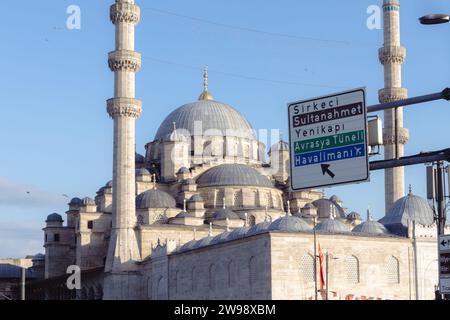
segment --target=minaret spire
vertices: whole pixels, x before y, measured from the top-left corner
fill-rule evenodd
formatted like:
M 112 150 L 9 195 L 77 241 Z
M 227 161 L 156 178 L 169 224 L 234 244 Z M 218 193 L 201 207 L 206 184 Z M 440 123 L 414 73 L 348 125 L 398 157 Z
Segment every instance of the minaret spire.
M 208 88 L 208 65 L 205 65 L 204 69 L 203 80 L 203 91 L 199 98 L 199 100 L 214 100 L 213 96 L 209 93 Z
M 104 299 L 109 300 L 140 299 L 141 295 L 137 289 L 141 282 L 140 276 L 136 273 L 137 267 L 136 262 L 141 260 L 137 239 L 134 228 L 136 224 L 136 216 L 135 199 L 136 193 L 135 170 L 135 121 L 139 118 L 142 111 L 142 103 L 135 98 L 135 74 L 141 69 L 141 55 L 135 51 L 135 26 L 140 20 L 140 8 L 131 0 L 116 0 L 110 11 L 110 18 L 115 27 L 115 51 L 109 53 L 108 64 L 115 77 L 114 98 L 107 100 L 107 111 L 114 122 L 113 167 L 112 228 L 105 267 L 104 292 Z
M 379 102 L 384 103 L 405 99 L 407 98 L 407 90 L 402 87 L 402 76 L 401 67 L 405 60 L 406 56 L 406 49 L 401 46 L 400 37 L 400 4 L 399 0 L 383 0 L 384 22 L 384 47 L 379 50 L 379 59 L 384 68 L 384 88 L 379 91 Z M 387 160 L 404 157 L 404 147 L 409 138 L 409 133 L 407 129 L 403 128 L 403 108 L 385 110 L 384 117 L 384 126 L 383 139 L 385 158 Z M 385 211 L 388 212 L 396 200 L 404 196 L 405 192 L 404 170 L 403 166 L 391 169 L 385 169 Z

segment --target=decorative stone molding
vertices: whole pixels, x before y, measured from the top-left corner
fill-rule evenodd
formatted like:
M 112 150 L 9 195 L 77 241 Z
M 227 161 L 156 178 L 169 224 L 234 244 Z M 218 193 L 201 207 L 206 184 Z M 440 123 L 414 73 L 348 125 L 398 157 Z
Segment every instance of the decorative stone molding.
M 379 59 L 382 65 L 389 63 L 403 64 L 405 62 L 406 54 L 406 50 L 404 47 L 398 46 L 387 46 L 389 47 L 384 47 L 379 49 Z
M 405 128 L 398 128 L 398 143 L 404 145 L 409 141 L 409 130 Z M 393 134 L 389 133 L 383 133 L 383 144 L 386 145 L 394 145 L 395 143 L 395 131 Z M 389 131 L 394 131 L 394 129 L 390 129 Z
M 114 98 L 107 101 L 107 111 L 111 118 L 122 117 L 129 117 L 137 119 L 141 115 L 142 111 L 142 103 L 140 100 L 129 98 Z
M 108 58 L 108 64 L 110 69 L 114 72 L 118 71 L 122 71 L 139 72 L 141 67 L 141 54 L 133 51 L 125 50 L 120 50 L 109 53 Z
M 379 99 L 380 103 L 386 103 L 401 100 L 406 99 L 408 95 L 408 93 L 407 89 L 401 88 L 385 88 L 380 90 L 379 91 Z
M 129 23 L 138 24 L 140 20 L 140 9 L 137 5 L 128 3 L 117 3 L 112 5 L 110 9 L 110 18 L 113 24 L 120 23 Z

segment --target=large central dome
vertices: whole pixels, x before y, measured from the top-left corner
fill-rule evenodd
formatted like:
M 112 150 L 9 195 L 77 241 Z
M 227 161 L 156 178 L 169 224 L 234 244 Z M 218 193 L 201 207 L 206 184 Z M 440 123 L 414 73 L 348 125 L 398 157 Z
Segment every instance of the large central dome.
M 167 116 L 159 128 L 154 140 L 162 139 L 173 132 L 174 128 L 174 123 L 178 130 L 187 130 L 190 136 L 199 135 L 204 135 L 211 136 L 216 135 L 238 137 L 256 139 L 254 131 L 249 122 L 239 112 L 229 105 L 210 100 L 201 100 L 184 105 L 177 109 Z M 194 130 L 196 125 L 198 133 Z

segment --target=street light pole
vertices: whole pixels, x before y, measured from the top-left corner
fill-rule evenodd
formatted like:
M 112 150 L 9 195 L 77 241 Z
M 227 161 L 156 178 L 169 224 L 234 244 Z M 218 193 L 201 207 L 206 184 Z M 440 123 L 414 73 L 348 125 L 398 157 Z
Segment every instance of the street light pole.
M 318 298 L 318 294 L 317 277 L 317 259 L 316 240 L 316 216 L 313 217 L 313 221 L 314 229 L 313 227 L 314 243 L 314 275 L 315 293 L 315 300 L 319 299 Z

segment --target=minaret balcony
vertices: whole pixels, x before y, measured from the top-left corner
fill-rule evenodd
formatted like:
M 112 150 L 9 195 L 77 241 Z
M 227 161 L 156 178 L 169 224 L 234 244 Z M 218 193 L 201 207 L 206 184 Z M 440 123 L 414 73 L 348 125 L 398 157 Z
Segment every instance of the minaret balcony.
M 110 11 L 110 18 L 113 24 L 120 23 L 127 23 L 138 24 L 140 21 L 140 9 L 137 5 L 129 3 L 124 2 L 120 2 L 111 6 Z
M 142 103 L 140 100 L 132 98 L 112 98 L 107 101 L 107 111 L 111 118 L 124 117 L 135 118 L 135 119 L 139 118 L 142 112 Z
M 406 50 L 404 47 L 398 46 L 388 46 L 379 49 L 379 59 L 382 65 L 389 63 L 403 64 L 405 62 L 406 54 Z
M 134 51 L 126 50 L 117 50 L 119 51 L 110 52 L 108 56 L 108 63 L 109 67 L 113 72 L 120 71 L 139 72 L 141 67 L 141 54 Z
M 395 101 L 407 99 L 408 93 L 407 89 L 403 88 L 385 88 L 380 90 L 379 91 L 379 99 L 380 103 L 387 103 Z

